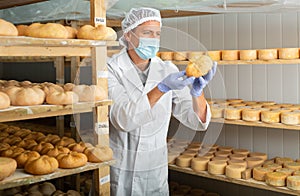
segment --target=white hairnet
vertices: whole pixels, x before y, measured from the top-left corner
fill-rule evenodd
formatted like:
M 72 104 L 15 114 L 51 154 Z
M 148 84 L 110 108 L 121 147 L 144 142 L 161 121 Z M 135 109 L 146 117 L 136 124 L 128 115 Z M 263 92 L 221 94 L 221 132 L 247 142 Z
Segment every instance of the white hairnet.
M 123 32 L 123 34 L 126 33 L 135 28 L 139 25 L 145 22 L 150 21 L 156 21 L 160 22 L 160 26 L 162 24 L 161 19 L 160 11 L 156 9 L 150 8 L 142 7 L 140 8 L 133 8 L 126 14 L 124 19 L 123 19 L 121 24 Z M 126 46 L 127 46 L 126 41 L 124 38 L 124 36 L 122 36 L 119 41 L 121 45 Z

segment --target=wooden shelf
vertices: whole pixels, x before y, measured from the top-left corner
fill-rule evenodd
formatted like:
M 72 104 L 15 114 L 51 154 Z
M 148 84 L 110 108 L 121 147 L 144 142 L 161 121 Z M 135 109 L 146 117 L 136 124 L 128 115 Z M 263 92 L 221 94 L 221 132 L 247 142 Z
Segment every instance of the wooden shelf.
M 300 125 L 287 125 L 280 123 L 265 123 L 260 121 L 252 122 L 240 120 L 228 120 L 221 118 L 213 118 L 212 117 L 211 122 L 220 123 L 236 125 L 249 126 L 261 127 L 270 128 L 286 129 L 295 130 L 300 130 Z
M 8 0 L 3 0 L 1 1 L 0 2 L 0 9 L 10 8 L 13 7 L 25 5 L 41 2 L 46 0 L 14 0 L 6 1 Z
M 66 115 L 75 114 L 79 113 L 92 112 L 93 108 L 99 106 L 107 106 L 112 104 L 112 100 L 105 100 L 93 103 L 86 102 L 88 103 L 81 103 L 70 105 L 64 105 L 66 106 L 58 105 L 45 105 L 31 106 L 15 107 L 13 106 L 7 109 L 1 110 L 0 111 L 0 122 L 6 122 L 19 120 L 23 120 L 37 118 L 51 117 L 55 116 Z
M 24 169 L 17 169 L 15 173 L 11 176 L 7 178 L 0 182 L 0 190 L 1 190 L 18 186 L 26 185 L 57 178 L 66 176 L 76 174 L 87 171 L 92 170 L 98 169 L 104 166 L 110 165 L 114 163 L 116 161 L 111 161 L 100 163 L 91 163 L 89 162 L 84 166 L 78 168 L 70 169 L 57 169 L 57 171 L 53 173 L 45 175 L 33 175 L 25 173 Z
M 245 61 L 241 60 L 225 61 L 217 61 L 218 63 L 218 65 L 233 65 L 238 64 L 238 65 L 255 64 L 298 64 L 300 63 L 300 59 L 293 59 L 289 60 L 281 59 L 276 59 L 272 60 L 253 60 Z M 179 65 L 187 65 L 188 61 L 173 61 L 174 64 Z
M 190 168 L 182 168 L 175 165 L 169 165 L 169 169 L 172 170 L 180 172 L 189 174 L 203 177 L 217 180 L 246 186 L 262 189 L 266 190 L 271 191 L 293 195 L 299 195 L 300 193 L 300 192 L 295 191 L 287 188 L 288 187 L 276 187 L 270 186 L 263 182 L 257 181 L 253 179 L 252 178 L 248 180 L 240 179 L 235 179 L 229 178 L 224 175 L 214 175 L 210 174 L 206 171 L 200 172 L 195 172 Z

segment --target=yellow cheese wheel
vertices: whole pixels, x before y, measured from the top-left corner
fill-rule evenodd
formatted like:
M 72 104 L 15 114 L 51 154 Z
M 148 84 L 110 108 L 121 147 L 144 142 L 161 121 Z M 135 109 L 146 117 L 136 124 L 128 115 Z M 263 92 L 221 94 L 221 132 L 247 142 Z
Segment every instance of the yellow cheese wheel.
M 222 60 L 237 60 L 239 59 L 238 50 L 222 50 Z
M 279 50 L 278 48 L 279 58 L 280 59 L 298 59 L 299 57 L 299 49 L 297 48 L 280 48 Z
M 186 60 L 187 58 L 187 52 L 174 52 L 173 55 L 173 60 L 182 61 Z
M 210 174 L 219 175 L 225 174 L 225 170 L 227 163 L 224 161 L 211 161 L 209 162 L 208 163 L 208 171 Z
M 285 173 L 279 172 L 268 172 L 270 173 L 266 173 L 265 178 L 265 182 L 270 185 L 275 186 L 284 186 L 286 185 L 285 180 L 286 182 L 286 177 L 287 177 Z
M 267 154 L 266 153 L 258 152 L 251 152 L 250 154 L 249 152 L 249 157 L 255 157 L 263 159 L 264 161 L 267 160 Z
M 191 162 L 191 168 L 195 171 L 197 172 L 202 171 L 206 171 L 207 169 L 208 163 L 210 160 L 209 158 L 201 157 L 196 157 L 192 159 Z
M 251 168 L 256 167 L 262 164 L 263 164 L 264 160 L 260 158 L 256 157 L 248 157 L 245 159 L 247 163 L 247 168 Z
M 225 171 L 225 175 L 230 178 L 239 179 L 241 179 L 242 175 L 242 173 L 246 168 L 245 166 L 235 165 L 227 165 Z
M 232 159 L 228 161 L 227 160 L 228 165 L 237 165 L 244 166 L 246 169 L 247 165 L 247 162 L 244 160 Z
M 229 158 L 232 160 L 244 160 L 247 156 L 248 155 L 238 154 L 233 154 L 229 155 Z
M 213 149 L 217 150 L 219 146 L 220 145 L 214 144 L 204 144 L 200 147 L 202 147 L 202 149 Z
M 208 51 L 207 54 L 208 52 L 208 56 L 210 56 L 212 60 L 217 61 L 221 60 L 221 55 L 222 57 L 221 52 L 222 51 Z
M 169 51 L 171 52 L 163 51 L 165 52 L 160 52 L 160 58 L 163 60 L 173 60 L 173 52 Z
M 287 187 L 293 190 L 300 190 L 300 176 L 288 176 L 286 180 L 287 182 Z
M 228 107 L 224 109 L 224 118 L 228 120 L 240 120 L 241 118 L 242 109 L 238 108 L 230 107 Z
M 283 112 L 283 114 L 282 112 L 280 116 L 281 120 L 281 123 L 289 125 L 296 125 L 300 124 L 300 112 Z
M 245 105 L 250 105 L 257 104 L 257 101 L 245 101 L 241 102 L 247 104 Z
M 261 111 L 261 121 L 268 123 L 279 123 L 280 121 L 280 112 L 276 111 Z
M 201 152 L 196 156 L 199 157 L 204 157 L 210 159 L 214 157 L 214 154 L 212 153 L 201 153 Z
M 212 106 L 210 107 L 211 111 L 211 118 L 223 118 L 224 108 L 216 106 Z
M 198 58 L 190 60 L 186 68 L 186 76 L 191 77 L 189 76 L 199 77 L 205 75 L 210 71 L 213 66 L 213 62 L 211 58 L 209 56 L 205 55 L 202 55 Z
M 263 104 L 264 106 L 267 105 L 272 105 L 277 104 L 273 101 L 259 101 L 258 104 Z
M 182 155 L 188 155 L 194 157 L 199 153 L 197 151 L 189 150 L 185 150 L 186 151 L 182 152 Z
M 281 107 L 279 105 L 275 104 L 273 105 L 263 105 L 263 108 L 267 108 L 271 110 L 280 109 Z
M 285 168 L 287 168 L 295 170 L 300 170 L 300 163 L 298 162 L 285 162 L 284 165 Z
M 242 107 L 247 105 L 244 103 L 231 103 L 228 105 L 235 107 Z
M 225 151 L 232 152 L 233 148 L 234 147 L 228 146 L 219 146 L 218 149 L 220 151 Z
M 236 103 L 241 103 L 245 100 L 241 99 L 229 98 L 231 99 L 227 99 L 225 100 L 231 104 Z
M 214 156 L 216 157 L 211 158 L 211 161 L 225 161 L 226 162 L 230 160 L 228 157 Z
M 202 154 L 211 153 L 209 154 L 213 154 L 218 150 L 214 149 L 202 148 L 199 153 Z
M 277 49 L 261 49 L 263 50 L 258 50 L 258 59 L 263 60 L 269 60 L 276 59 L 278 58 L 278 54 Z
M 14 159 L 6 157 L 0 157 L 0 181 L 6 178 L 7 177 L 8 177 L 14 173 L 17 167 L 17 163 Z
M 188 146 L 186 149 L 186 151 L 192 151 L 198 153 L 200 149 L 200 147 L 196 147 Z
M 265 163 L 264 162 L 263 167 L 271 169 L 274 171 L 278 169 L 282 168 L 282 165 L 275 163 L 271 163 L 267 164 Z
M 276 157 L 275 159 L 275 163 L 282 165 L 283 165 L 287 162 L 293 162 L 295 161 L 291 158 L 287 157 Z
M 300 176 L 300 171 L 298 170 L 299 171 L 295 171 L 293 174 L 293 176 Z
M 228 151 L 217 151 L 213 154 L 216 156 L 223 157 L 230 157 L 228 156 L 232 154 L 232 153 Z
M 240 60 L 253 60 L 257 59 L 257 51 L 255 50 L 240 50 L 239 52 Z
M 255 103 L 257 104 L 249 104 L 247 105 L 254 109 L 257 108 L 261 109 L 263 106 L 263 104 Z
M 180 167 L 190 167 L 192 158 L 193 158 L 193 156 L 187 155 L 181 155 L 177 157 L 176 160 L 176 165 Z
M 198 58 L 203 55 L 205 55 L 205 52 L 201 51 L 189 51 L 187 54 L 187 59 L 190 61 L 192 61 Z
M 233 149 L 233 153 L 235 154 L 239 154 L 246 155 L 246 156 L 251 152 L 249 150 L 245 149 Z
M 253 171 L 253 178 L 256 180 L 261 181 L 265 181 L 265 175 L 268 173 L 273 172 L 273 170 L 269 168 L 263 167 L 254 167 L 252 173 Z
M 284 168 L 280 168 L 275 170 L 277 172 L 281 172 L 286 174 L 286 176 L 292 175 L 295 171 L 294 169 Z
M 260 116 L 261 110 L 259 109 L 246 109 L 242 110 L 242 120 L 249 121 L 260 121 Z

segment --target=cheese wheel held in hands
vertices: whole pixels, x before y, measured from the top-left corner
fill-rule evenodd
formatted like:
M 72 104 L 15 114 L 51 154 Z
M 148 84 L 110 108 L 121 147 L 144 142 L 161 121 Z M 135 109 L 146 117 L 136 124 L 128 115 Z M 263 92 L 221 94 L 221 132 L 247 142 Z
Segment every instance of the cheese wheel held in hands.
M 198 57 L 200 58 L 194 59 L 193 58 L 193 62 L 189 62 L 186 68 L 186 74 L 189 78 L 190 77 L 192 76 L 197 78 L 207 74 L 211 69 L 213 65 L 213 61 L 212 60 L 209 56 L 205 55 L 202 55 Z

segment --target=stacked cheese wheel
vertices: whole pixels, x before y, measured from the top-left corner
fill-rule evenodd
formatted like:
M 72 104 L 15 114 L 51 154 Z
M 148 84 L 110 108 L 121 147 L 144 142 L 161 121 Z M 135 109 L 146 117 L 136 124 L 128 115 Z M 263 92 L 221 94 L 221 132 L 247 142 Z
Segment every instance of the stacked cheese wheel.
M 174 181 L 170 181 L 169 183 L 169 187 L 170 195 L 183 195 L 200 196 L 219 196 L 219 194 L 214 192 L 209 192 L 204 189 L 200 188 L 194 188 L 188 185 L 186 185 L 180 184 Z
M 81 142 L 75 142 L 74 138 L 64 137 L 60 137 L 57 135 L 48 134 L 46 135 L 41 132 L 30 131 L 30 130 L 8 125 L 4 125 L 0 127 L 0 156 L 14 159 L 18 168 L 23 168 L 28 173 L 36 175 L 47 174 L 55 172 L 57 168 L 75 168 L 83 166 L 88 162 L 102 162 L 111 160 L 113 152 L 108 146 L 94 146 L 90 144 Z

